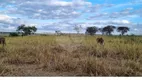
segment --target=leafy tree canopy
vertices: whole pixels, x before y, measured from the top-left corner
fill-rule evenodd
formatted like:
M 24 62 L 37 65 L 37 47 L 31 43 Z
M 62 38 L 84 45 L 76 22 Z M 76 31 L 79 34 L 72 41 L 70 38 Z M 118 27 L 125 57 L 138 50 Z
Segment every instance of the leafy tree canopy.
M 122 33 L 120 34 L 123 35 L 129 31 L 129 28 L 127 27 L 119 27 L 118 26 L 117 31 Z
M 18 26 L 17 30 L 18 32 L 22 32 L 22 35 L 29 35 L 34 34 L 37 30 L 38 29 L 34 26 L 26 26 L 23 24 L 19 26 Z
M 86 34 L 92 35 L 96 34 L 97 30 L 98 31 L 97 27 L 93 26 L 95 27 L 87 27 L 86 32 Z
M 103 32 L 107 35 L 111 35 L 111 34 L 114 30 L 116 27 L 112 25 L 109 25 L 105 27 L 102 29 L 102 33 Z

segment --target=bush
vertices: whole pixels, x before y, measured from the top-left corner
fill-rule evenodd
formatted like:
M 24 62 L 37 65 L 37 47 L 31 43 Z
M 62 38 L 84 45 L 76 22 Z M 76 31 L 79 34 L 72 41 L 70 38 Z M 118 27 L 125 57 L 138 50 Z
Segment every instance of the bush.
M 10 32 L 9 36 L 19 36 L 19 34 L 15 32 L 11 33 Z

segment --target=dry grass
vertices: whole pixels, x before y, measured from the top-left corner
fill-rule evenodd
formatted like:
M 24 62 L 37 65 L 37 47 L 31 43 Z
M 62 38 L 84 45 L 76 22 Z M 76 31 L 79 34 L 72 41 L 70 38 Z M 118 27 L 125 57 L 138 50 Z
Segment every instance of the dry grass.
M 125 36 L 127 37 L 107 36 L 102 36 L 105 40 L 105 46 L 102 46 L 96 43 L 96 38 L 99 36 L 79 36 L 76 35 L 72 36 L 28 36 L 21 38 L 23 37 L 7 37 L 6 40 L 7 44 L 5 48 L 0 47 L 0 75 L 3 76 L 141 76 L 142 74 L 142 37 L 131 37 Z

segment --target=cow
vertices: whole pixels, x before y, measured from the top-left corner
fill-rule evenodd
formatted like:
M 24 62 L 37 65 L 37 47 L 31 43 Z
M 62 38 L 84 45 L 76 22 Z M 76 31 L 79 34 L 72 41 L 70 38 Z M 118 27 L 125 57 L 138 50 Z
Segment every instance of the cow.
M 104 45 L 104 39 L 102 38 L 98 38 L 96 39 L 97 43 L 99 43 L 100 45 Z
M 5 39 L 4 37 L 0 37 L 0 44 L 4 45 L 3 46 L 3 48 L 6 44 Z

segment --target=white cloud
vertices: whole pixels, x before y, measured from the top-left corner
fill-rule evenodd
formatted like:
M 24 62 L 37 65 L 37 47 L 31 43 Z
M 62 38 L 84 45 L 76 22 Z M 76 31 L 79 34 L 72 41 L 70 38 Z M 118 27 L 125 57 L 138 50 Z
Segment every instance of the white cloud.
M 3 23 L 11 23 L 12 22 L 12 18 L 6 15 L 0 14 L 0 22 Z
M 112 20 L 114 21 L 109 21 L 109 23 L 117 25 L 127 25 L 131 24 L 131 22 L 127 20 Z
M 92 4 L 92 3 L 82 0 L 65 1 L 61 0 L 34 0 L 28 1 L 26 0 L 19 0 L 15 2 L 13 2 L 14 6 L 7 7 L 7 9 L 6 13 L 13 14 L 20 14 L 20 15 L 35 19 L 61 19 L 76 18 L 80 16 L 81 14 L 79 10 L 83 10 L 87 6 L 91 6 Z M 14 1 L 15 1 L 16 0 L 12 0 Z M 11 0 L 10 2 L 12 3 Z
M 137 31 L 139 30 L 135 28 L 134 30 Z
M 0 24 L 1 28 L 0 26 L 0 31 L 15 31 L 16 30 L 16 26 L 17 27 L 20 25 L 26 23 L 24 21 L 19 18 L 13 17 L 7 16 L 9 15 L 0 14 Z
M 0 20 L 5 20 L 10 19 L 10 17 L 6 15 L 0 14 Z
M 106 8 L 110 8 L 114 6 L 113 4 L 97 4 L 90 6 L 82 12 L 93 13 L 95 13 L 102 10 L 102 9 Z

